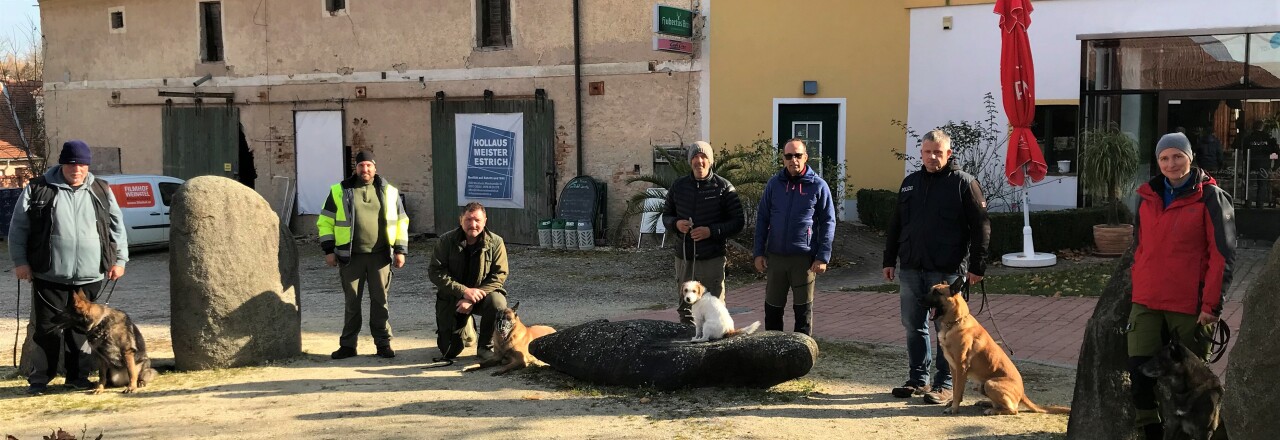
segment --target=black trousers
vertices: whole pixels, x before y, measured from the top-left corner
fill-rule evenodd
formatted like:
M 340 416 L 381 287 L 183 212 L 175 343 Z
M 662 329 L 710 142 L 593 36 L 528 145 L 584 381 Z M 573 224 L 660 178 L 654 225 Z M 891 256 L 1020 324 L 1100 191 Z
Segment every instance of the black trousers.
M 34 278 L 32 282 L 32 303 L 34 322 L 34 329 L 32 339 L 37 349 L 33 351 L 32 365 L 33 369 L 28 378 L 29 385 L 45 385 L 58 374 L 58 360 L 60 354 L 67 381 L 86 379 L 95 366 L 85 335 L 65 323 L 59 328 L 60 315 L 72 307 L 72 293 L 82 288 L 91 301 L 96 300 L 103 281 L 80 285 L 61 284 Z

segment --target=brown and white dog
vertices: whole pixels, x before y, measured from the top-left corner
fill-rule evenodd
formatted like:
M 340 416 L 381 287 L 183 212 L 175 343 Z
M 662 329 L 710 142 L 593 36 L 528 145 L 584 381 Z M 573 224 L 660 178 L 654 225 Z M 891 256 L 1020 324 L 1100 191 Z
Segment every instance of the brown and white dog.
M 73 324 L 86 333 L 88 342 L 100 363 L 99 380 L 94 394 L 101 394 L 107 386 L 126 386 L 124 393 L 132 393 L 152 380 L 157 373 L 151 366 L 151 361 L 147 355 L 144 340 L 138 328 L 124 312 L 88 300 L 83 290 L 74 291 L 72 307 L 65 312 Z
M 520 305 L 518 301 L 509 308 L 498 311 L 495 331 L 492 337 L 494 356 L 477 364 L 466 367 L 462 371 L 467 372 L 474 371 L 484 368 L 502 365 L 500 369 L 493 373 L 494 377 L 516 369 L 521 369 L 540 362 L 529 352 L 529 343 L 535 339 L 556 332 L 552 327 L 538 325 L 525 327 L 516 311 Z
M 1016 415 L 1020 404 L 1037 413 L 1070 414 L 1070 408 L 1059 406 L 1038 406 L 1025 395 L 1022 377 L 1011 360 L 989 334 L 971 314 L 966 302 L 959 293 L 965 281 L 962 277 L 954 284 L 941 283 L 933 286 L 923 303 L 932 310 L 940 343 L 952 372 L 954 383 L 953 396 L 949 406 L 943 413 L 958 414 L 968 378 L 977 381 L 976 389 L 991 400 L 979 402 L 978 406 L 989 406 L 985 415 Z
M 723 301 L 713 295 L 706 294 L 705 286 L 696 281 L 689 281 L 682 284 L 682 299 L 685 303 L 690 304 L 695 326 L 695 335 L 690 342 L 708 342 L 739 334 L 752 334 L 761 326 L 759 320 L 742 329 L 734 329 L 734 322 Z

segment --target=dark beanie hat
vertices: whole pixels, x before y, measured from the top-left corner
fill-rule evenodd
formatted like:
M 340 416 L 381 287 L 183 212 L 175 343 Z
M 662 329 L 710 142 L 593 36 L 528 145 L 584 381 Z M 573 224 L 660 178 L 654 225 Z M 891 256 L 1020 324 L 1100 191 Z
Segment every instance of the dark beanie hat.
M 84 142 L 80 140 L 71 140 L 64 143 L 59 158 L 59 164 L 82 164 L 87 165 L 91 164 L 91 154 L 89 146 Z
M 358 163 L 366 161 L 372 162 L 376 165 L 376 159 L 374 153 L 370 150 L 362 150 L 356 154 L 355 159 L 355 163 L 359 164 Z

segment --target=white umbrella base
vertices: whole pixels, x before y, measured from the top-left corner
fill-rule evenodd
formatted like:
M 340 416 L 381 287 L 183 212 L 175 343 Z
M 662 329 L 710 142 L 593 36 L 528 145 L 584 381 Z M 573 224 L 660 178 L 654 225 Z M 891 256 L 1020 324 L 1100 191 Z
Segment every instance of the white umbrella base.
M 1036 252 L 1030 256 L 1022 252 L 1012 253 L 1003 255 L 1002 260 L 1002 264 L 1007 267 L 1030 268 L 1048 267 L 1056 264 L 1057 260 L 1056 255 L 1049 253 L 1042 253 Z

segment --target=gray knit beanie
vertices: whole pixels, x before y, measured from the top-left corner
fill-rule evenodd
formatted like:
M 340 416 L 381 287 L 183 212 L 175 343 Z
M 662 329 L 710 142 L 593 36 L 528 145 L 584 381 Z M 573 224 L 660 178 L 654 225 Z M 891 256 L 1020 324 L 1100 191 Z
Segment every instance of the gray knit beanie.
M 689 146 L 687 159 L 691 161 L 697 153 L 701 153 L 705 155 L 710 162 L 714 163 L 713 149 L 711 145 L 704 141 L 697 141 Z
M 1188 160 L 1193 160 L 1194 157 L 1189 140 L 1183 133 L 1170 133 L 1161 137 L 1158 142 L 1155 149 L 1155 154 L 1157 158 L 1163 150 L 1171 148 L 1181 150 L 1187 156 Z

